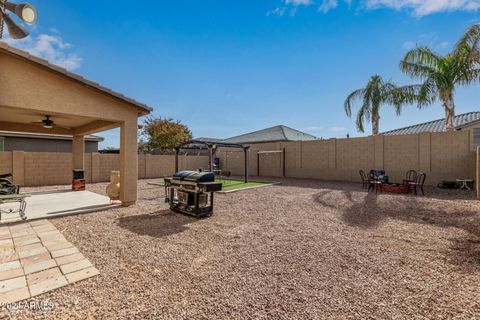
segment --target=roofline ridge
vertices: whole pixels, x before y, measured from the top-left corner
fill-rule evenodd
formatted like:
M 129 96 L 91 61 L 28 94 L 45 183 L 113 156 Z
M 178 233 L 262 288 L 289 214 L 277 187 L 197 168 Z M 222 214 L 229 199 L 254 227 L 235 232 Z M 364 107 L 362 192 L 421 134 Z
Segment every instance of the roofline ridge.
M 421 125 L 425 125 L 436 122 L 445 120 L 447 118 L 441 118 L 439 119 L 430 121 L 417 124 L 404 127 L 387 131 L 380 133 L 383 134 L 399 131 L 404 130 L 411 128 L 416 127 L 417 127 Z M 464 113 L 456 115 L 455 114 L 455 118 L 461 116 L 468 114 L 475 113 L 480 113 L 480 111 L 472 111 Z
M 288 139 L 288 138 L 286 134 L 284 128 L 286 127 L 283 125 L 279 125 L 280 128 L 283 136 L 287 141 Z

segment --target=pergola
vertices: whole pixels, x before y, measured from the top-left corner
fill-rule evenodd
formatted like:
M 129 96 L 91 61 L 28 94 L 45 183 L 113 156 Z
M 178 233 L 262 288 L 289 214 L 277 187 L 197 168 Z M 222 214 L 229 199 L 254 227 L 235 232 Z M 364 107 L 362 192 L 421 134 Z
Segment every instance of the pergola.
M 137 138 L 138 118 L 147 114 L 152 110 L 147 106 L 55 65 L 50 64 L 45 60 L 33 56 L 23 51 L 11 47 L 0 41 L 0 130 L 5 131 L 68 135 L 73 137 L 72 152 L 72 169 L 85 169 L 85 147 L 84 136 L 115 128 L 120 128 L 120 162 L 121 182 L 120 199 L 123 205 L 133 205 L 137 199 L 138 159 Z M 50 115 L 57 125 L 49 129 L 42 126 L 33 124 L 46 116 Z
M 214 151 L 219 148 L 239 148 L 243 149 L 244 155 L 244 180 L 246 184 L 248 181 L 248 154 L 249 146 L 245 146 L 240 144 L 230 143 L 225 143 L 212 141 L 196 140 L 190 140 L 175 147 L 176 154 L 175 157 L 175 171 L 178 172 L 179 168 L 179 161 L 178 157 L 181 150 L 208 150 L 209 160 L 209 171 L 212 171 L 213 167 L 212 164 Z

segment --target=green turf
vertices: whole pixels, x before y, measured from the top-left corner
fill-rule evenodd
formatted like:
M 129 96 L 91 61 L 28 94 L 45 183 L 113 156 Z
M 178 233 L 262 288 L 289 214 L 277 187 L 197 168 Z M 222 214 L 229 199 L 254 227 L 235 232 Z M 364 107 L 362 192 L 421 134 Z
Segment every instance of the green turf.
M 268 185 L 271 183 L 254 182 L 250 182 L 246 183 L 244 181 L 236 180 L 224 179 L 220 178 L 216 178 L 215 181 L 218 182 L 222 183 L 223 187 L 222 186 L 222 191 L 230 191 L 247 188 Z

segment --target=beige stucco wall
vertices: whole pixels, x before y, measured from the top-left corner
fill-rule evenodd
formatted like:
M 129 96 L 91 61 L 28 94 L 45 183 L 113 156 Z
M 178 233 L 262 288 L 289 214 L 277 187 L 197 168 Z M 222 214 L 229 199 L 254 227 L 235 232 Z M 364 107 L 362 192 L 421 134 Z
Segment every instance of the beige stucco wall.
M 15 182 L 23 186 L 36 186 L 70 184 L 72 177 L 72 155 L 68 153 L 30 153 L 16 150 L 14 158 L 13 152 L 0 152 L 0 174 L 7 173 L 13 173 Z M 102 182 L 109 181 L 111 171 L 115 171 L 119 170 L 120 156 L 115 154 L 102 154 L 94 153 L 85 155 L 85 177 L 88 182 Z M 139 155 L 138 160 L 138 172 L 139 178 L 157 178 L 174 174 L 175 164 L 175 157 L 168 155 Z M 185 170 L 195 170 L 208 167 L 208 156 L 180 156 L 180 169 Z
M 291 177 L 346 181 L 359 181 L 358 170 L 385 169 L 392 181 L 401 181 L 406 171 L 413 169 L 427 174 L 427 184 L 435 185 L 442 180 L 453 180 L 460 177 L 475 178 L 475 154 L 471 150 L 471 138 L 469 130 L 450 133 L 444 133 L 395 136 L 384 136 L 361 138 L 324 140 L 303 142 L 257 144 L 251 146 L 249 153 L 249 169 L 251 177 L 257 174 L 257 151 L 281 150 L 285 147 L 286 176 Z M 62 184 L 68 184 L 71 180 L 71 154 L 51 153 L 0 152 L 0 173 L 13 172 L 17 183 L 30 186 Z M 85 175 L 88 182 L 108 181 L 111 170 L 118 170 L 120 155 L 85 154 Z M 138 160 L 138 177 L 143 178 L 157 178 L 174 174 L 175 160 L 174 155 L 139 155 Z M 236 149 L 220 149 L 216 155 L 220 157 L 222 169 L 231 170 L 234 175 L 243 175 L 244 159 L 243 151 Z M 283 176 L 282 163 L 282 153 L 260 155 L 260 175 L 264 177 L 279 177 Z M 195 170 L 208 167 L 208 156 L 179 156 L 179 170 Z
M 371 169 L 385 169 L 391 181 L 401 181 L 408 170 L 413 169 L 427 174 L 427 184 L 435 185 L 442 180 L 454 180 L 460 177 L 475 178 L 475 155 L 472 149 L 470 131 L 466 130 L 449 133 L 426 133 L 415 135 L 383 136 L 345 139 L 336 139 L 300 142 L 257 144 L 251 145 L 249 159 L 249 171 L 253 177 L 257 172 L 257 151 L 286 149 L 286 176 L 291 177 L 346 181 L 359 181 L 359 169 L 367 172 Z M 260 176 L 281 177 L 283 173 L 281 164 L 282 158 L 281 154 L 260 155 Z M 223 169 L 230 170 L 237 175 L 243 174 L 243 157 L 240 153 L 223 150 L 218 153 Z
M 12 171 L 12 152 L 0 152 L 0 174 L 11 173 Z

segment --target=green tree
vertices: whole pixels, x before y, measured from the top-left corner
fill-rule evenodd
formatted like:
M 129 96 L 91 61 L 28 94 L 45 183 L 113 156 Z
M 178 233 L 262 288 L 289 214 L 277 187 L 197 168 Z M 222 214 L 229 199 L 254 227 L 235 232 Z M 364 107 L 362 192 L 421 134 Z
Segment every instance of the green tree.
M 188 127 L 180 122 L 172 119 L 150 117 L 145 120 L 143 125 L 139 126 L 141 138 L 139 145 L 139 150 L 145 152 L 150 152 L 157 149 L 164 151 L 172 151 L 176 145 L 192 139 L 192 134 Z
M 400 63 L 400 67 L 403 72 L 415 79 L 423 81 L 422 84 L 403 87 L 408 94 L 405 99 L 409 102 L 417 102 L 419 108 L 430 105 L 439 99 L 442 103 L 446 117 L 445 131 L 454 131 L 454 125 L 455 109 L 454 96 L 455 90 L 458 86 L 467 85 L 478 79 L 479 71 L 469 61 L 469 54 L 465 48 L 453 52 L 444 56 L 435 53 L 426 47 L 417 47 L 406 54 L 404 58 Z
M 361 105 L 358 112 L 356 120 L 357 131 L 364 132 L 364 122 L 371 122 L 372 126 L 372 135 L 379 135 L 380 109 L 382 105 L 386 104 L 394 106 L 397 114 L 401 112 L 402 101 L 399 88 L 394 83 L 384 81 L 379 75 L 373 75 L 370 79 L 365 88 L 359 89 L 352 92 L 346 99 L 344 103 L 344 108 L 347 116 L 352 117 L 352 107 L 355 101 L 359 101 Z

